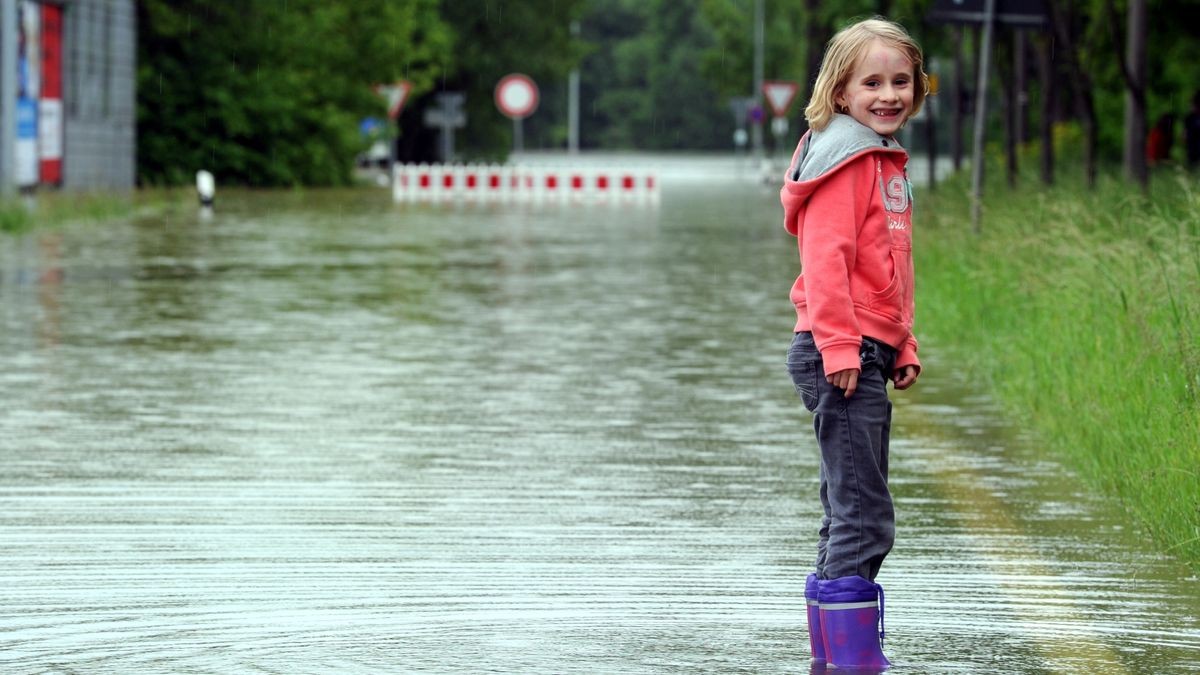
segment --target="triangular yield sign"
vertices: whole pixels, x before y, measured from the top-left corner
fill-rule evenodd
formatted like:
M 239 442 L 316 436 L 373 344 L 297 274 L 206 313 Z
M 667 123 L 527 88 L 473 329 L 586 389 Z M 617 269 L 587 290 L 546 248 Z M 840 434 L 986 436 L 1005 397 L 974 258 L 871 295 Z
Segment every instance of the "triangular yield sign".
M 391 119 L 395 119 L 399 117 L 411 88 L 411 83 L 405 80 L 401 80 L 393 84 L 375 86 L 376 92 L 385 97 L 388 104 L 388 114 Z
M 798 83 L 790 81 L 765 81 L 762 86 L 763 92 L 775 116 L 780 117 L 785 116 L 798 90 Z

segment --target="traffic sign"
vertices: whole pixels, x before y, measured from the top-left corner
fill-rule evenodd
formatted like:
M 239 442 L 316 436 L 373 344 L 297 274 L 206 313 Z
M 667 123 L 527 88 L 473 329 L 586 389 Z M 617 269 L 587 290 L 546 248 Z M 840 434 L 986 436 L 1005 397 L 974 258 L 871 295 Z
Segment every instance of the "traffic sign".
M 532 114 L 538 106 L 539 96 L 537 85 L 528 77 L 519 73 L 513 73 L 502 78 L 497 85 L 494 92 L 495 103 L 503 114 L 513 119 L 522 119 Z
M 798 83 L 791 81 L 765 81 L 762 86 L 762 90 L 775 116 L 780 117 L 785 117 L 798 89 Z
M 465 103 L 466 96 L 463 92 L 446 91 L 435 94 L 436 107 L 427 108 L 424 112 L 424 124 L 428 127 L 439 128 L 441 133 L 441 159 L 444 163 L 453 161 L 454 155 L 454 145 L 453 138 L 455 129 L 464 127 L 466 123 L 466 115 L 462 108 Z
M 1048 24 L 1049 14 L 1046 0 L 995 0 L 994 17 L 998 23 L 1025 27 L 1043 28 Z M 935 0 L 926 17 L 930 21 L 937 23 L 983 24 L 987 19 L 985 0 Z
M 392 84 L 384 84 L 376 85 L 374 89 L 378 95 L 384 96 L 388 104 L 388 117 L 394 120 L 398 118 L 404 106 L 411 88 L 411 83 L 405 80 L 401 80 Z

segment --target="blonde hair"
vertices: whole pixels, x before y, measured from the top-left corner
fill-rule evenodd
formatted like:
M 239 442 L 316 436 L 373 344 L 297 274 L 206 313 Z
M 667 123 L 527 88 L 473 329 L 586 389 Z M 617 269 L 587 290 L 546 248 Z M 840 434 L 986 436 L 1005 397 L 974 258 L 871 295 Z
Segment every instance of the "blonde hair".
M 830 122 L 838 109 L 835 98 L 844 87 L 859 60 L 873 41 L 880 40 L 903 53 L 913 63 L 913 103 L 905 122 L 919 111 L 929 88 L 929 80 L 923 69 L 923 57 L 921 49 L 901 25 L 879 18 L 872 18 L 855 23 L 839 31 L 829 42 L 815 83 L 812 96 L 805 110 L 805 116 L 811 128 L 818 131 L 823 130 Z

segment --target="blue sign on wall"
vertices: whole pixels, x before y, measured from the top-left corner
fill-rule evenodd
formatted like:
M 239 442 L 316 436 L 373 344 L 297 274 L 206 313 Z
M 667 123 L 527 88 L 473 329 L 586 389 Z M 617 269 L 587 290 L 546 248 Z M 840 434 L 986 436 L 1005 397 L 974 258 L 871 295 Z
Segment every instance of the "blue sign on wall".
M 36 140 L 38 135 L 37 123 L 38 105 L 36 100 L 22 97 L 18 99 L 15 118 L 16 117 L 17 128 L 16 133 L 18 139 L 31 139 Z

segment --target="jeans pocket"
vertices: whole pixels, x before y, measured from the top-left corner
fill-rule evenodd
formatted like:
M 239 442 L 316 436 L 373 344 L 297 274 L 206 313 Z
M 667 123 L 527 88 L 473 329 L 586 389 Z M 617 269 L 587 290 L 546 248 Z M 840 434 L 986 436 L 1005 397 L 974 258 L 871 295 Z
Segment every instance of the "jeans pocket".
M 813 341 L 811 334 L 802 332 L 796 334 L 788 353 L 787 366 L 797 392 L 805 406 L 811 412 L 815 411 L 818 403 L 818 375 L 823 369 L 821 356 Z
M 804 362 L 794 365 L 789 363 L 789 369 L 795 388 L 805 407 L 810 412 L 815 412 L 818 404 L 818 387 L 816 379 L 818 362 Z

